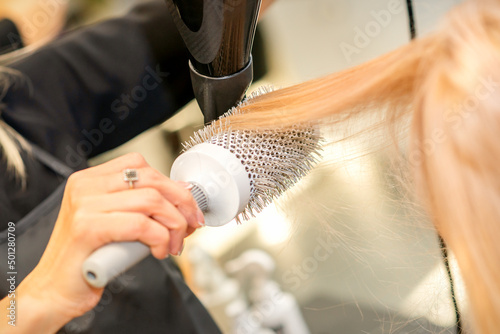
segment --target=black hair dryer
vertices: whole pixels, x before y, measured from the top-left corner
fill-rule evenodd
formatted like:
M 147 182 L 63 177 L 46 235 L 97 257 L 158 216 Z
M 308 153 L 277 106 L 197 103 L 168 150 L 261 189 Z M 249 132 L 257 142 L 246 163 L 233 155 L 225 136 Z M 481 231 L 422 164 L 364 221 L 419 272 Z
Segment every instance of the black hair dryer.
M 175 23 L 191 55 L 189 64 L 195 97 L 204 115 L 205 122 L 209 122 L 219 117 L 242 100 L 253 78 L 253 66 L 251 52 L 260 6 L 262 0 L 165 0 Z

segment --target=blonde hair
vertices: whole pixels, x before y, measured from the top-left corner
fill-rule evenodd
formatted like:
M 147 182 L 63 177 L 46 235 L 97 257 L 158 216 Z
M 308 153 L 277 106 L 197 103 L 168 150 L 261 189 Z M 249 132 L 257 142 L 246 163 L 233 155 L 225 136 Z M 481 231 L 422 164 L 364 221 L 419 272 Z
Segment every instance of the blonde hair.
M 5 66 L 29 56 L 52 39 L 50 36 L 41 40 L 17 50 L 1 55 L 0 56 L 0 149 L 2 153 L 2 161 L 7 164 L 7 170 L 12 173 L 16 179 L 20 182 L 23 189 L 26 185 L 26 170 L 25 165 L 21 156 L 21 151 L 26 151 L 29 155 L 31 148 L 27 141 L 16 131 L 3 120 L 1 116 L 2 111 L 5 106 L 2 101 L 9 88 L 17 82 L 24 80 L 23 74 L 11 68 Z
M 500 55 L 500 2 L 492 0 L 477 0 L 464 2 L 449 13 L 437 31 L 372 61 L 344 71 L 260 96 L 241 108 L 242 113 L 228 119 L 233 128 L 274 127 L 278 118 L 280 126 L 313 121 L 325 124 L 336 123 L 369 112 L 380 112 L 378 124 L 394 124 L 404 116 L 411 117 L 410 144 L 407 160 L 413 173 L 417 192 L 422 198 L 437 229 L 456 256 L 465 282 L 475 328 L 478 333 L 497 333 L 500 326 L 500 206 L 500 170 L 498 166 L 500 158 Z
M 4 107 L 2 101 L 8 89 L 12 83 L 13 78 L 21 78 L 20 73 L 11 69 L 3 67 L 0 67 L 0 149 L 2 153 L 2 162 L 6 163 L 8 171 L 13 173 L 14 176 L 20 181 L 23 188 L 25 187 L 26 177 L 26 170 L 25 165 L 21 156 L 21 151 L 24 150 L 30 153 L 30 146 L 23 137 L 4 121 L 1 117 L 1 113 Z

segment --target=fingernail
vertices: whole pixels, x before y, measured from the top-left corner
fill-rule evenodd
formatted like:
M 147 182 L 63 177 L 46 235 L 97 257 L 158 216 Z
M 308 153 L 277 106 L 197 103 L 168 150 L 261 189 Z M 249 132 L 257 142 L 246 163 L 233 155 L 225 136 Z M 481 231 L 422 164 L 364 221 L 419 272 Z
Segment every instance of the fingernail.
M 198 224 L 200 227 L 204 227 L 206 225 L 205 221 L 204 216 L 201 210 L 197 210 L 197 216 Z
M 184 249 L 184 244 L 183 244 L 181 249 L 177 254 L 177 256 L 180 256 L 182 253 Z
M 193 188 L 193 184 L 187 182 L 181 181 L 175 181 L 180 185 L 184 187 L 184 188 L 189 190 Z

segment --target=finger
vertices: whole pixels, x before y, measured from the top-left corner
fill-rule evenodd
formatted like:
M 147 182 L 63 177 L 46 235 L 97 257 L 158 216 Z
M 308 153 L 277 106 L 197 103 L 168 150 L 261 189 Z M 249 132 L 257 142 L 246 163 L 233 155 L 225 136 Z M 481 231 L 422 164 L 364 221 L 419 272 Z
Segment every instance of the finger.
M 134 188 L 138 189 L 143 188 L 153 188 L 160 192 L 166 200 L 170 201 L 184 216 L 189 225 L 196 228 L 204 226 L 204 217 L 202 213 L 188 188 L 188 183 L 180 183 L 172 180 L 158 171 L 150 167 L 137 169 L 138 176 L 138 180 L 134 182 Z M 93 181 L 96 193 L 108 193 L 122 191 L 130 188 L 128 183 L 124 182 L 122 174 L 114 172 L 113 173 L 96 177 Z
M 197 204 L 190 191 L 192 186 L 187 183 L 174 181 L 164 175 L 153 169 L 144 169 L 145 176 L 143 181 L 141 178 L 138 182 L 137 187 L 153 187 L 159 191 L 162 195 L 180 211 L 186 219 L 188 225 L 194 228 L 197 228 L 205 226 L 204 216 Z
M 134 153 L 129 153 L 99 165 L 89 168 L 85 170 L 87 175 L 91 176 L 104 175 L 114 173 L 120 173 L 126 169 L 135 169 L 147 167 L 149 166 L 145 159 L 141 154 L 133 152 Z M 120 174 L 122 177 L 121 179 L 123 180 L 123 175 L 124 174 Z
M 163 197 L 156 189 L 149 188 L 143 189 L 136 189 L 113 193 L 88 197 L 82 200 L 81 206 L 91 208 L 95 211 L 100 212 L 135 212 L 140 213 L 152 218 L 159 223 L 168 228 L 170 232 L 170 252 L 175 255 L 182 249 L 182 243 L 186 233 L 188 225 L 184 216 L 180 213 L 178 209 Z
M 99 187 L 99 183 L 96 183 L 96 178 L 103 177 L 103 178 L 108 175 L 116 175 L 119 180 L 121 180 L 123 185 L 127 184 L 124 180 L 123 171 L 128 168 L 136 168 L 134 169 L 149 167 L 149 166 L 143 157 L 137 153 L 131 153 L 112 160 L 104 164 L 89 168 L 73 173 L 69 178 L 66 187 L 75 197 L 79 197 L 106 192 L 106 188 Z M 101 178 L 99 181 L 103 181 Z
M 190 236 L 190 235 L 196 231 L 196 228 L 190 227 L 192 226 L 188 226 L 186 233 L 186 237 Z
M 93 214 L 85 216 L 85 221 L 74 222 L 73 230 L 73 234 L 75 238 L 89 245 L 90 250 L 89 254 L 104 245 L 112 242 L 129 241 L 139 241 L 150 247 L 152 255 L 163 260 L 169 253 L 170 234 L 167 228 L 166 228 L 151 218 L 143 214 L 134 212 L 115 212 L 105 214 Z

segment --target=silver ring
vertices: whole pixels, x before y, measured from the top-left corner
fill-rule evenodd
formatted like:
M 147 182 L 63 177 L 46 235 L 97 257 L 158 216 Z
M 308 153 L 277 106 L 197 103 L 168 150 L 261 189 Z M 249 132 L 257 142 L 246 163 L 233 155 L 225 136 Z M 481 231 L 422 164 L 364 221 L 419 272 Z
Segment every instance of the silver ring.
M 139 177 L 138 176 L 138 171 L 135 169 L 125 169 L 123 172 L 123 180 L 129 184 L 129 189 L 133 189 L 134 187 L 134 183 L 132 182 L 138 181 Z

